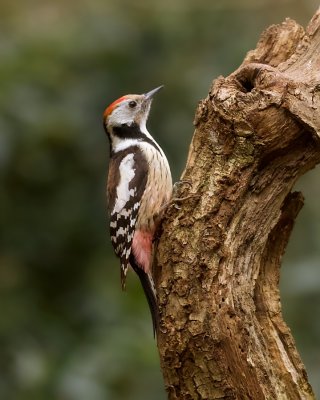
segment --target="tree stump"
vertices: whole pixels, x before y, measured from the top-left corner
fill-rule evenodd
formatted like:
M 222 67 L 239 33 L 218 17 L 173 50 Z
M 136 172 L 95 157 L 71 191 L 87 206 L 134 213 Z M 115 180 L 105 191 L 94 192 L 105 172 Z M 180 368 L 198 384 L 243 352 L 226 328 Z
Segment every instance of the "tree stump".
M 174 200 L 167 210 L 162 226 L 156 257 L 156 277 L 161 315 L 161 323 L 158 342 L 162 370 L 169 399 L 273 399 L 313 399 L 313 393 L 292 336 L 282 317 L 279 290 L 280 264 L 296 217 L 303 204 L 303 195 L 291 191 L 298 178 L 320 161 L 320 8 L 305 30 L 294 21 L 288 19 L 281 24 L 269 27 L 262 35 L 255 50 L 249 52 L 239 69 L 226 78 L 220 77 L 214 80 L 207 97 L 198 106 L 195 118 L 195 131 L 190 148 L 186 167 Z

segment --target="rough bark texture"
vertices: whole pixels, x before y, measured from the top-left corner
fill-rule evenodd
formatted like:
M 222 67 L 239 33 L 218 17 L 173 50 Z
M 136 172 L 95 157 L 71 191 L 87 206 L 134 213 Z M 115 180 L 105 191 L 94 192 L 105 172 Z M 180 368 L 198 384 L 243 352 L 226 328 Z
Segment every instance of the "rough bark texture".
M 279 291 L 279 273 L 281 260 L 295 219 L 303 203 L 302 194 L 290 192 L 298 178 L 320 161 L 320 10 L 305 30 L 290 18 L 280 25 L 272 26 L 263 33 L 256 49 L 248 53 L 241 67 L 227 78 L 220 77 L 213 81 L 208 97 L 199 103 L 195 119 L 195 132 L 190 148 L 187 164 L 176 197 L 180 198 L 168 208 L 163 224 L 157 254 L 156 275 L 162 318 L 158 341 L 162 369 L 169 399 L 314 399 L 306 374 L 289 329 L 282 318 Z

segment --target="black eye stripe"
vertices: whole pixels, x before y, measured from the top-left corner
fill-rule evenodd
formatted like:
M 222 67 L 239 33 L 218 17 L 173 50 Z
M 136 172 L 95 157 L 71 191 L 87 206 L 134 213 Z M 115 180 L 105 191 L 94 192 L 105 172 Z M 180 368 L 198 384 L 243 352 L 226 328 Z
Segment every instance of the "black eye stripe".
M 132 108 L 136 107 L 137 103 L 137 102 L 133 100 L 129 102 L 129 107 Z

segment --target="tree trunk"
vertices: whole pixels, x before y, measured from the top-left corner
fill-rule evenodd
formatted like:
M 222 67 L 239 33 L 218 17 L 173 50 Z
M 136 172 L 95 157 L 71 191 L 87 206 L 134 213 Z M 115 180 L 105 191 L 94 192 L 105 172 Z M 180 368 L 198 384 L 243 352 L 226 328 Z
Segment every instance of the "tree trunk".
M 249 52 L 240 68 L 226 78 L 220 77 L 215 80 L 206 99 L 200 102 L 195 117 L 195 131 L 190 148 L 187 164 L 173 202 L 168 208 L 162 226 L 156 257 L 156 276 L 161 314 L 161 324 L 158 341 L 162 369 L 169 399 L 291 399 L 313 399 L 313 393 L 290 331 L 282 319 L 279 289 L 280 263 L 295 219 L 303 204 L 303 195 L 291 191 L 298 178 L 320 161 L 320 8 L 305 31 L 295 21 L 288 19 L 280 25 L 272 26 L 263 33 L 255 50 Z

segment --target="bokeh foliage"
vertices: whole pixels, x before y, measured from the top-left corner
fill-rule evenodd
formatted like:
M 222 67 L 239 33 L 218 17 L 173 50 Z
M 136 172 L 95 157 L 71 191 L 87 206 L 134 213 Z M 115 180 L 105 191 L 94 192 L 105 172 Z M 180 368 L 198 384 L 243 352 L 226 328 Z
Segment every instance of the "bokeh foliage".
M 279 23 L 288 15 L 304 25 L 316 9 L 317 1 L 280 0 L 208 1 L 187 0 L 135 1 L 124 0 L 16 1 L 2 0 L 0 20 L 0 213 L 0 399 L 19 400 L 106 400 L 165 399 L 157 353 L 147 307 L 137 280 L 131 275 L 125 295 L 120 291 L 118 262 L 113 255 L 109 241 L 105 208 L 105 185 L 108 151 L 108 144 L 102 128 L 101 115 L 108 103 L 128 92 L 143 92 L 164 83 L 166 89 L 155 99 L 149 127 L 167 153 L 176 181 L 182 171 L 193 131 L 192 122 L 196 103 L 206 95 L 212 79 L 220 74 L 227 75 L 240 64 L 246 52 L 253 48 L 262 30 L 272 23 Z M 300 186 L 306 196 L 306 205 L 300 215 L 285 259 L 281 284 L 285 317 L 291 327 L 315 389 L 320 395 L 320 322 L 319 318 L 320 290 L 320 244 L 319 169 L 302 179 Z

